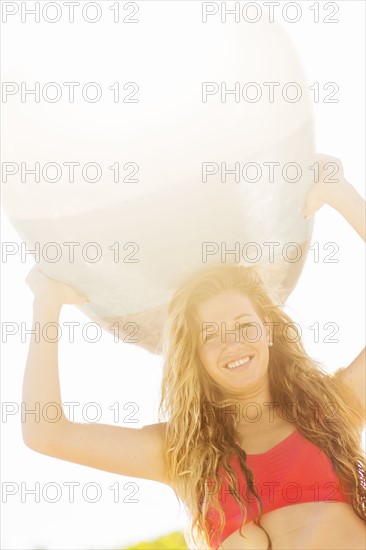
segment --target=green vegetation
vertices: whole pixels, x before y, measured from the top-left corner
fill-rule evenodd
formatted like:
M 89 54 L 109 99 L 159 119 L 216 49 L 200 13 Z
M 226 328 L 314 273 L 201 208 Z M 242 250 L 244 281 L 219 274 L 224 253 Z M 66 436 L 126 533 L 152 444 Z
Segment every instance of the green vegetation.
M 154 541 L 146 542 L 141 542 L 133 546 L 122 548 L 119 550 L 188 550 L 184 537 L 182 532 L 175 532 L 168 535 L 159 538 Z M 34 550 L 47 550 L 42 548 L 38 548 Z
M 182 532 L 175 532 L 168 535 L 161 537 L 155 541 L 147 542 L 142 542 L 132 546 L 120 550 L 187 550 L 187 546 Z

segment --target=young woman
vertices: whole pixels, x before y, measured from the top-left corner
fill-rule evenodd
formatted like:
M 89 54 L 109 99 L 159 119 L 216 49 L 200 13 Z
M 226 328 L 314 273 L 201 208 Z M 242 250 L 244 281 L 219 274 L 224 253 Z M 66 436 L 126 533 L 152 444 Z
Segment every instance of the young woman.
M 24 442 L 32 449 L 50 456 L 123 475 L 154 480 L 170 485 L 188 508 L 192 521 L 187 538 L 197 548 L 300 550 L 366 549 L 366 463 L 360 440 L 365 423 L 365 352 L 361 352 L 348 367 L 329 375 L 307 355 L 291 321 L 265 283 L 265 276 L 258 269 L 226 264 L 201 269 L 177 291 L 169 304 L 164 343 L 164 367 L 160 411 L 168 421 L 135 429 L 99 424 L 70 423 L 64 415 L 56 424 L 36 423 L 30 418 L 22 426 Z M 57 363 L 57 343 L 42 341 L 30 345 L 24 380 L 22 400 L 31 408 L 33 403 L 61 402 Z M 315 183 L 308 196 L 304 216 L 310 216 L 325 203 L 339 211 L 364 240 L 365 236 L 364 200 L 345 179 L 342 170 L 339 183 Z M 34 323 L 58 322 L 62 304 L 83 304 L 87 298 L 68 286 L 53 281 L 34 268 L 26 279 L 34 294 Z

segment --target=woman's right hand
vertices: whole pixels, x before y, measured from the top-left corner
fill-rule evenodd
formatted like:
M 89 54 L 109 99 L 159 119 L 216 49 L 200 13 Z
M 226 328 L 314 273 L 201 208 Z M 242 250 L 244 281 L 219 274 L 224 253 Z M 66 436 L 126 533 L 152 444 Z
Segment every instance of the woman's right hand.
M 306 204 L 302 214 L 308 219 L 326 203 L 336 209 L 338 205 L 342 205 L 347 196 L 354 191 L 353 186 L 345 179 L 342 162 L 338 158 L 323 154 L 318 154 L 316 157 L 319 164 L 319 181 L 311 187 L 306 198 Z M 334 180 L 326 181 L 327 177 L 329 178 L 330 174 L 327 175 L 325 167 L 329 165 L 337 168 Z
M 89 301 L 88 297 L 70 286 L 55 280 L 47 276 L 43 273 L 38 265 L 35 265 L 28 274 L 26 278 L 26 282 L 34 294 L 35 299 L 45 299 L 49 302 L 55 303 L 60 305 L 65 304 L 83 305 Z

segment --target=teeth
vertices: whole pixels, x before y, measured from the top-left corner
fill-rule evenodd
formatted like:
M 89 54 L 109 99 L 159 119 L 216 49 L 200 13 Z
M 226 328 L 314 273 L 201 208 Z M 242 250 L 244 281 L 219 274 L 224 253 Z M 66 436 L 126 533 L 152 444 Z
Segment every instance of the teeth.
M 239 360 L 231 362 L 226 365 L 226 368 L 235 368 L 248 362 L 251 358 L 251 356 L 247 356 Z

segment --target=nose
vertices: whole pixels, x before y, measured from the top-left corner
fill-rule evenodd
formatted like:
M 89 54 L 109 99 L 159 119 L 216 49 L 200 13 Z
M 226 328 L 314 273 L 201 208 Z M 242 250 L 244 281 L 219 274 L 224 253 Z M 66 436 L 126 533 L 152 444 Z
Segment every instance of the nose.
M 242 327 L 236 326 L 238 327 L 232 328 L 228 328 L 222 327 L 221 334 L 221 338 L 223 343 L 227 345 L 233 345 L 238 344 L 244 341 L 245 341 L 244 332 Z
M 226 341 L 222 344 L 223 348 L 222 353 L 222 357 L 224 357 L 228 360 L 232 360 L 241 356 L 247 355 L 250 351 L 247 344 L 243 338 L 237 339 L 235 338 L 235 334 L 231 334 L 227 336 Z

